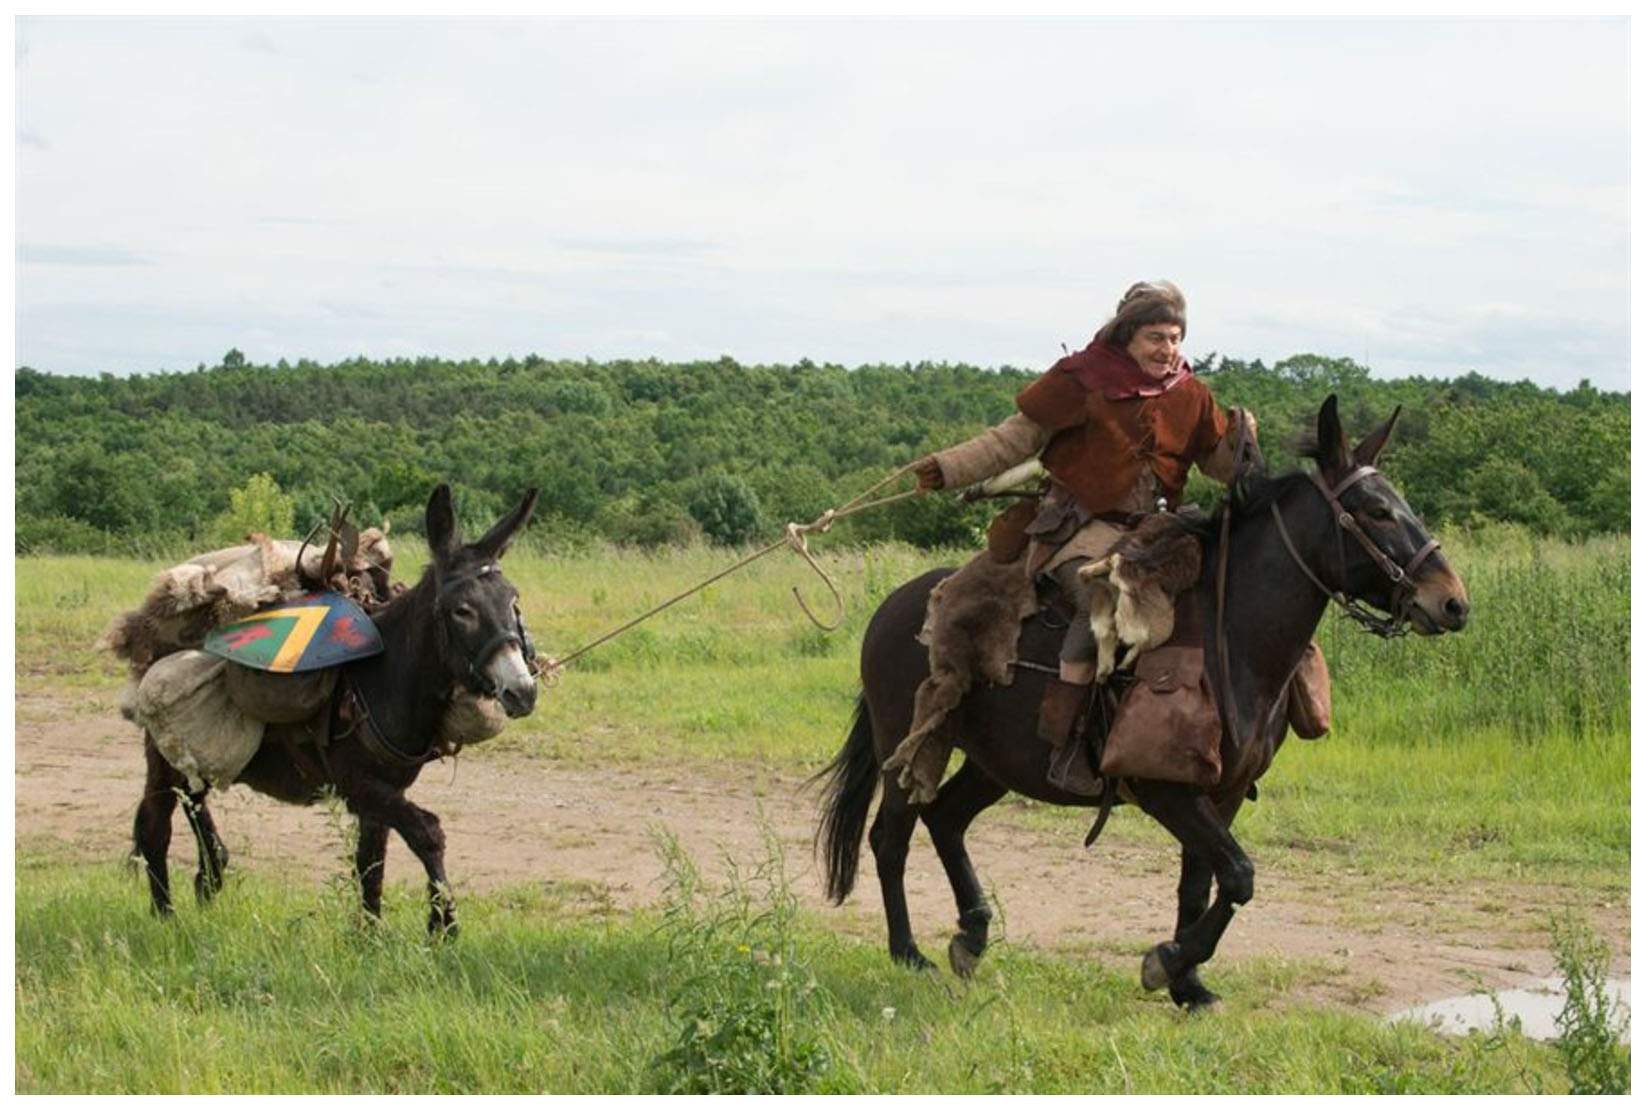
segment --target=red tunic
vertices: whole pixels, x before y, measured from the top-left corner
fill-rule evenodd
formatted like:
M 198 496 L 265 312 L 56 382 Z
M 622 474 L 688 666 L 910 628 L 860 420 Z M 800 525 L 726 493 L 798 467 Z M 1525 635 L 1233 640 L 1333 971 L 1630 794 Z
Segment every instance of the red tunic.
M 1146 465 L 1153 470 L 1171 507 L 1177 506 L 1191 465 L 1207 458 L 1227 432 L 1227 418 L 1207 387 L 1184 368 L 1159 394 L 1111 399 L 1101 385 L 1112 377 L 1104 372 L 1121 359 L 1139 374 L 1131 357 L 1095 342 L 1083 351 L 1060 361 L 1017 396 L 1018 410 L 1053 436 L 1040 459 L 1054 479 L 1067 488 L 1088 513 L 1100 514 L 1117 511 L 1134 491 Z

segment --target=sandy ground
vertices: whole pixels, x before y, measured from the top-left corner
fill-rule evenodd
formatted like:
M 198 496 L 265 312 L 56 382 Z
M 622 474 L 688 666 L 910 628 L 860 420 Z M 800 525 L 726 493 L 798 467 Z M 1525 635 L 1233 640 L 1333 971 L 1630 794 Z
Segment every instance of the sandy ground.
M 743 862 L 762 859 L 761 813 L 784 844 L 798 894 L 810 905 L 824 908 L 821 879 L 810 850 L 818 799 L 797 780 L 764 777 L 752 782 L 743 768 L 717 773 L 650 766 L 605 773 L 538 758 L 477 755 L 427 769 L 409 796 L 441 817 L 448 839 L 448 869 L 458 894 L 535 880 L 574 885 L 589 901 L 625 908 L 652 902 L 659 892 L 654 830 L 670 829 L 709 875 L 724 852 Z M 1354 873 L 1337 857 L 1314 870 L 1302 850 L 1270 866 L 1259 856 L 1256 899 L 1238 913 L 1204 978 L 1216 989 L 1218 964 L 1267 955 L 1314 960 L 1322 972 L 1300 991 L 1312 1000 L 1379 1014 L 1484 986 L 1507 989 L 1555 972 L 1542 927 L 1549 913 L 1570 905 L 1583 913 L 1613 946 L 1615 975 L 1629 974 L 1629 906 L 1566 889 L 1503 879 L 1437 887 Z M 1005 804 L 981 816 L 968 838 L 979 874 L 999 902 L 996 939 L 1077 952 L 1133 974 L 1142 951 L 1168 934 L 1175 915 L 1176 856 L 1168 847 L 1129 845 L 1109 837 L 1088 853 L 1072 835 L 1030 827 Z M 106 704 L 26 696 L 16 706 L 16 843 L 19 853 L 47 852 L 88 861 L 122 858 L 143 779 L 138 733 Z M 324 810 L 287 807 L 237 786 L 211 802 L 235 867 L 329 880 L 343 871 L 337 819 Z M 940 961 L 954 917 L 953 897 L 923 829 L 911 850 L 908 880 L 916 932 L 927 954 Z M 867 846 L 858 889 L 842 908 L 827 908 L 824 920 L 863 937 L 884 938 L 878 887 Z M 180 815 L 172 854 L 175 889 L 186 893 L 195 864 Z M 421 881 L 421 868 L 397 838 L 391 838 L 388 881 Z M 1144 819 L 1122 810 L 1115 823 Z M 131 898 L 146 897 L 134 880 Z

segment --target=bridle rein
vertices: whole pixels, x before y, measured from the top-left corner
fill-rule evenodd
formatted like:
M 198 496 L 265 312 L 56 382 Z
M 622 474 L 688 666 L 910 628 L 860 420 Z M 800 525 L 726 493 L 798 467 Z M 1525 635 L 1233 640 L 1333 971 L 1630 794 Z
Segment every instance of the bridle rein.
M 1309 470 L 1309 477 L 1330 508 L 1336 525 L 1341 582 L 1348 582 L 1343 533 L 1351 535 L 1395 585 L 1389 615 L 1383 616 L 1340 589 L 1332 590 L 1308 566 L 1293 543 L 1276 503 L 1271 500 L 1269 510 L 1285 547 L 1295 564 L 1326 597 L 1338 604 L 1353 621 L 1375 634 L 1388 639 L 1406 634 L 1416 590 L 1411 575 L 1441 546 L 1432 538 L 1402 567 L 1377 545 L 1340 501 L 1342 494 L 1361 481 L 1379 474 L 1374 466 L 1358 466 L 1334 486 L 1328 486 L 1317 470 Z M 1216 572 L 1215 631 L 1221 685 L 1220 714 L 1227 734 L 1239 738 L 1226 633 L 1227 568 L 1230 548 L 1230 530 L 1237 479 L 1224 506 Z M 1242 423 L 1236 447 L 1237 473 L 1242 474 L 1249 462 L 1248 449 L 1255 450 Z
M 1380 474 L 1374 466 L 1360 466 L 1332 487 L 1328 487 L 1318 471 L 1309 471 L 1309 477 L 1330 507 L 1337 527 L 1340 581 L 1346 582 L 1347 572 L 1343 538 L 1345 532 L 1355 539 L 1373 561 L 1395 586 L 1388 616 L 1382 616 L 1346 593 L 1343 589 L 1334 590 L 1325 585 L 1303 560 L 1292 540 L 1276 505 L 1271 502 L 1270 511 L 1288 553 L 1299 568 L 1322 593 L 1342 608 L 1349 617 L 1368 631 L 1385 638 L 1393 638 L 1409 632 L 1410 611 L 1417 592 L 1411 576 L 1441 545 L 1431 537 L 1402 568 L 1365 531 L 1353 514 L 1344 508 L 1340 499 L 1343 493 L 1361 481 Z

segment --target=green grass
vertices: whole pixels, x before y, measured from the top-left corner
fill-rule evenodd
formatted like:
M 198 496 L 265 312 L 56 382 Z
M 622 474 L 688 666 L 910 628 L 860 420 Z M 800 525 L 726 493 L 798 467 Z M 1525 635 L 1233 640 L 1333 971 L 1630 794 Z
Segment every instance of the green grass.
M 697 880 L 688 862 L 672 859 L 669 900 L 633 918 L 577 911 L 577 898 L 549 883 L 466 900 L 462 938 L 430 945 L 412 888 L 391 888 L 386 923 L 369 927 L 354 913 L 352 892 L 239 874 L 208 911 L 187 904 L 168 922 L 144 912 L 134 877 L 106 866 L 70 867 L 25 859 L 19 867 L 16 909 L 16 1066 L 19 1092 L 640 1092 L 678 1090 L 759 1090 L 831 1092 L 1513 1092 L 1563 1089 L 1557 1055 L 1510 1032 L 1456 1039 L 1290 1001 L 1301 988 L 1336 974 L 1319 964 L 1261 959 L 1220 963 L 1219 982 L 1229 1000 L 1216 1014 L 1189 1016 L 1135 986 L 1135 968 L 999 945 L 972 984 L 891 967 L 879 945 L 835 934 L 796 911 L 784 880 L 758 871 L 729 886 Z
M 1514 875 L 1560 885 L 1627 889 L 1629 853 L 1628 549 L 1626 536 L 1569 544 L 1498 529 L 1445 536 L 1446 551 L 1472 591 L 1473 615 L 1465 633 L 1378 641 L 1329 615 L 1320 632 L 1334 674 L 1335 728 L 1323 741 L 1289 741 L 1239 821 L 1240 835 L 1263 867 L 1315 866 L 1318 853 L 1365 872 L 1450 878 Z M 826 635 L 804 619 L 789 593 L 798 584 L 820 614 L 828 610 L 827 591 L 799 561 L 780 551 L 581 658 L 540 702 L 537 713 L 472 753 L 479 759 L 533 758 L 581 765 L 670 763 L 724 774 L 727 766 L 789 775 L 810 774 L 833 757 L 858 690 L 857 651 L 863 627 L 884 595 L 928 566 L 964 558 L 895 546 L 822 552 L 820 559 L 844 593 L 848 612 L 842 628 Z M 18 685 L 21 693 L 69 692 L 75 703 L 111 712 L 123 672 L 91 644 L 113 614 L 139 600 L 158 565 L 84 556 L 17 560 Z M 552 555 L 515 551 L 507 563 L 542 651 L 560 655 L 729 565 L 733 554 L 697 548 L 651 554 L 607 549 Z M 1010 819 L 1076 832 L 1088 814 L 1020 804 L 1006 809 Z M 1165 834 L 1135 815 L 1123 814 L 1104 835 L 1124 841 L 1165 842 Z M 415 578 L 423 555 L 412 540 L 401 544 L 399 577 Z
M 599 758 L 703 757 L 756 759 L 795 769 L 813 766 L 842 726 L 856 692 L 860 635 L 875 607 L 898 585 L 933 565 L 961 561 L 966 553 L 928 553 L 898 545 L 830 552 L 822 538 L 820 560 L 842 590 L 848 614 L 838 631 L 823 633 L 802 616 L 789 591 L 799 586 L 821 616 L 831 612 L 826 588 L 797 560 L 780 550 L 579 658 L 536 717 L 510 731 L 526 747 L 549 743 L 562 758 L 576 755 L 564 737 L 587 731 L 601 736 Z M 1446 536 L 1444 549 L 1470 588 L 1473 612 L 1467 631 L 1442 637 L 1379 641 L 1328 612 L 1319 634 L 1334 676 L 1334 743 L 1419 747 L 1609 739 L 1627 734 L 1629 721 L 1629 552 L 1627 536 L 1567 544 L 1501 528 Z M 701 547 L 655 553 L 602 549 L 559 556 L 514 552 L 507 565 L 542 651 L 565 654 L 729 565 L 735 554 Z M 160 564 L 92 557 L 36 557 L 17 560 L 17 672 L 23 691 L 74 685 L 113 691 L 122 680 L 119 666 L 91 645 L 114 614 L 138 602 Z M 396 576 L 412 580 L 424 556 L 410 538 L 401 544 Z

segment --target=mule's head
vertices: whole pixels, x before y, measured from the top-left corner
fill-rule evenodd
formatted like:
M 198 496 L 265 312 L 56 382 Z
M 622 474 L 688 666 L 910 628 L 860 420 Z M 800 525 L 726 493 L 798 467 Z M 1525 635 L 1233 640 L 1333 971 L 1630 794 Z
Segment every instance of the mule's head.
M 426 510 L 426 531 L 433 561 L 430 570 L 435 586 L 435 619 L 441 658 L 451 677 L 475 693 L 497 698 L 511 719 L 529 714 L 535 706 L 537 683 L 531 665 L 532 649 L 518 605 L 518 591 L 502 574 L 499 562 L 513 539 L 531 516 L 539 491 L 530 489 L 517 507 L 503 516 L 483 537 L 472 543 L 462 542 L 449 487 L 443 483 L 434 490 Z
M 1388 561 L 1384 565 L 1349 534 L 1339 536 L 1343 553 L 1343 591 L 1391 613 L 1400 608 L 1402 590 L 1411 594 L 1405 611 L 1417 633 L 1432 635 L 1463 628 L 1470 607 L 1465 586 L 1437 547 L 1422 554 L 1433 541 L 1425 526 L 1389 480 L 1374 468 L 1401 409 L 1351 448 L 1339 420 L 1336 395 L 1328 396 L 1318 413 L 1315 457 L 1325 489 L 1336 492 L 1338 504 L 1353 522 L 1338 527 L 1352 533 L 1355 526 Z M 1389 568 L 1410 581 L 1404 587 Z

